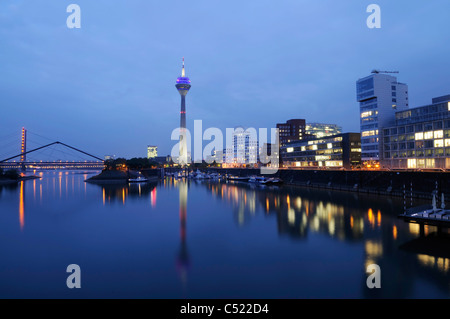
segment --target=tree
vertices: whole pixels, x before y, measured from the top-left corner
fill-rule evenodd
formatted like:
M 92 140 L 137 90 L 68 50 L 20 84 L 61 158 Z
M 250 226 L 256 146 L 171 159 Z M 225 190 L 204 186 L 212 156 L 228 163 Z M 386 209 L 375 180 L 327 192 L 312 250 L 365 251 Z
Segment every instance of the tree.
M 12 170 L 8 170 L 3 173 L 3 176 L 8 179 L 17 180 L 20 178 L 20 175 L 18 171 L 13 169 Z

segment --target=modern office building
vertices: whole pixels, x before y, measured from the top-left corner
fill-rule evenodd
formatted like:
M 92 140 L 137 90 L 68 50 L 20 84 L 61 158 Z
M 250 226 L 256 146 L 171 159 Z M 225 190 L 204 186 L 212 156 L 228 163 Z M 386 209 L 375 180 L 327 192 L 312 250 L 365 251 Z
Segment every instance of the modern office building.
M 186 129 L 186 115 L 185 98 L 188 92 L 191 87 L 191 82 L 189 78 L 185 76 L 184 57 L 183 57 L 181 77 L 178 77 L 176 81 L 176 87 L 181 97 L 180 125 L 180 140 L 179 145 L 180 147 L 178 161 L 179 165 L 183 166 L 190 162 L 188 158 L 187 150 Z
M 357 101 L 359 102 L 360 114 L 361 145 L 362 151 L 362 162 L 368 164 L 378 164 L 380 160 L 380 132 L 385 127 L 391 126 L 395 124 L 395 112 L 402 111 L 408 109 L 409 104 L 408 99 L 408 85 L 398 82 L 396 77 L 384 73 L 399 73 L 397 72 L 380 71 L 374 70 L 371 75 L 360 79 L 356 82 L 357 96 Z
M 274 167 L 279 167 L 280 155 L 280 148 L 278 144 L 269 143 L 265 143 L 261 146 L 260 151 L 260 157 L 259 159 L 261 164 L 265 166 Z
M 240 127 L 236 127 L 232 135 L 232 145 L 228 146 L 225 151 L 226 153 L 222 155 L 224 159 L 224 167 L 240 167 L 257 166 L 259 159 L 259 146 L 256 134 L 256 130 L 253 135 L 251 130 Z
M 147 158 L 149 159 L 154 158 L 158 156 L 157 151 L 157 146 L 148 145 L 147 148 Z
M 381 165 L 388 168 L 399 169 L 450 169 L 450 95 L 432 98 L 432 104 L 395 113 L 395 125 L 382 129 L 382 135 L 383 153 Z
M 279 139 L 280 147 L 290 142 L 301 140 L 304 138 L 305 134 L 306 127 L 306 123 L 304 119 L 292 119 L 284 123 L 278 123 L 276 126 L 277 129 L 279 129 Z
M 342 133 L 342 127 L 339 126 L 335 124 L 315 123 L 307 123 L 306 125 L 305 134 L 306 138 L 320 138 L 335 135 Z
M 336 135 L 320 138 L 291 142 L 280 148 L 281 156 L 283 163 L 283 167 L 294 167 L 305 168 L 309 167 L 318 168 L 322 167 L 335 168 L 345 168 L 349 169 L 358 167 L 361 163 L 361 138 L 360 133 L 344 133 Z

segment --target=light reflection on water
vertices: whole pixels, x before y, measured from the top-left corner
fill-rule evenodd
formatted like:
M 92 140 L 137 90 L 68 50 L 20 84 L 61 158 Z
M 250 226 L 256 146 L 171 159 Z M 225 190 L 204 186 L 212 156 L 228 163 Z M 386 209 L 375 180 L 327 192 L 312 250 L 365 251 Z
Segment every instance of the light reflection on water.
M 0 186 L 1 253 L 7 261 L 16 252 L 24 259 L 31 258 L 30 248 L 41 240 L 49 246 L 42 249 L 50 256 L 48 263 L 57 263 L 68 259 L 54 243 L 48 244 L 50 239 L 61 240 L 78 252 L 79 258 L 85 254 L 91 257 L 82 268 L 102 273 L 100 266 L 124 251 L 138 251 L 133 257 L 145 266 L 138 267 L 125 259 L 110 269 L 121 275 L 125 283 L 135 272 L 140 273 L 140 283 L 134 285 L 122 283 L 120 289 L 113 294 L 99 278 L 93 291 L 84 290 L 75 296 L 58 286 L 47 284 L 46 296 L 84 297 L 83 291 L 90 297 L 178 297 L 311 298 L 370 298 L 374 297 L 395 298 L 450 297 L 448 238 L 435 238 L 435 227 L 425 227 L 425 238 L 419 238 L 419 225 L 408 224 L 396 218 L 403 208 L 403 199 L 359 195 L 352 193 L 285 187 L 260 187 L 243 183 L 215 183 L 166 179 L 157 184 L 92 185 L 84 182 L 91 174 L 75 172 L 45 172 L 41 180 L 26 181 L 13 186 Z M 14 283 L 7 275 L 15 268 L 15 281 L 23 277 L 24 265 L 12 258 L 11 264 L 0 267 L 0 287 L 11 287 Z M 375 290 L 366 289 L 366 266 L 377 263 L 382 269 L 383 289 Z M 25 284 L 22 290 L 0 288 L 0 296 L 34 297 L 35 291 Z M 113 245 L 107 245 L 99 240 L 91 243 L 87 238 L 116 236 L 117 231 L 122 235 L 113 239 Z M 10 219 L 12 210 L 18 212 L 19 222 Z M 7 244 L 13 240 L 19 240 L 15 251 Z M 60 238 L 51 237 L 43 232 L 55 232 Z M 80 231 L 70 236 L 70 229 L 79 227 Z M 56 275 L 47 274 L 51 283 Z M 172 232 L 178 228 L 178 236 Z

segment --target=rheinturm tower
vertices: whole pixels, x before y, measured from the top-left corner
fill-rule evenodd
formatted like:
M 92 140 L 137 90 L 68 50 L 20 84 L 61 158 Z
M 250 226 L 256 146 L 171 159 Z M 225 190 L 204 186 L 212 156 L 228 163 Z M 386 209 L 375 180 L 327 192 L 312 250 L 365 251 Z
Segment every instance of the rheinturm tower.
M 186 130 L 186 113 L 185 98 L 191 86 L 190 84 L 191 82 L 189 78 L 185 76 L 184 58 L 183 56 L 182 70 L 181 77 L 178 77 L 176 83 L 176 87 L 181 97 L 180 125 L 180 140 L 179 163 L 182 167 L 187 164 L 187 153 Z

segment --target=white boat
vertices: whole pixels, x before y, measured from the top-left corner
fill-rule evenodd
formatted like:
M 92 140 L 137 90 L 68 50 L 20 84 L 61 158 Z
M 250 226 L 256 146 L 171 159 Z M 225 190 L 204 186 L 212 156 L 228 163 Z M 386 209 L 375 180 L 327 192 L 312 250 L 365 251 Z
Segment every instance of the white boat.
M 249 177 L 245 177 L 233 176 L 227 176 L 228 181 L 229 180 L 236 181 L 249 181 Z
M 204 173 L 200 171 L 197 169 L 196 173 L 195 171 L 195 176 L 194 178 L 199 180 L 201 179 L 205 179 L 209 177 Z
M 128 181 L 130 183 L 135 183 L 148 182 L 148 179 L 144 177 L 138 176 L 140 177 L 134 178 L 129 178 Z
M 269 184 L 275 184 L 273 185 L 281 184 L 284 182 L 279 178 L 270 178 L 268 181 Z
M 248 182 L 252 183 L 265 184 L 267 183 L 267 179 L 265 177 L 259 176 L 251 176 L 248 181 Z

